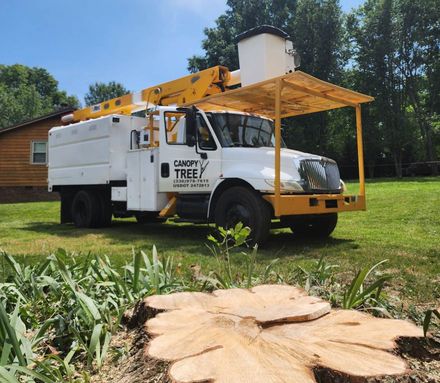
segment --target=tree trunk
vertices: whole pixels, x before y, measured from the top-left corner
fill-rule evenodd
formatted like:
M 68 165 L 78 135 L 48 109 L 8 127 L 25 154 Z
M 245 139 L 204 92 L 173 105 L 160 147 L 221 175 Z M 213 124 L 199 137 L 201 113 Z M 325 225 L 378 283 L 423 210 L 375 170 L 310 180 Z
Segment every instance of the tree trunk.
M 374 162 L 370 162 L 369 164 L 368 162 L 368 178 L 373 179 L 374 177 L 375 168 L 375 164 Z
M 239 382 L 265 383 L 269 382 L 286 383 L 316 383 L 312 369 L 318 366 L 341 372 L 356 377 L 405 374 L 408 368 L 402 359 L 390 352 L 395 346 L 395 339 L 402 336 L 419 337 L 423 335 L 421 330 L 407 321 L 375 318 L 367 314 L 350 310 L 331 310 L 330 305 L 321 299 L 309 296 L 302 290 L 291 286 L 263 285 L 249 290 L 241 289 L 217 290 L 210 294 L 195 292 L 185 292 L 147 298 L 145 302 L 148 308 L 165 311 L 146 322 L 146 330 L 153 338 L 146 348 L 147 355 L 156 359 L 173 362 L 168 372 L 172 381 L 177 383 L 208 382 L 216 383 Z
M 402 178 L 402 166 L 401 157 L 401 153 L 394 153 L 393 157 L 395 169 L 395 174 L 398 179 Z
M 434 145 L 433 138 L 433 133 L 430 125 L 427 120 L 422 107 L 420 105 L 419 99 L 416 92 L 410 84 L 408 94 L 409 92 L 409 97 L 414 108 L 415 114 L 420 127 L 422 136 L 425 142 L 425 146 L 426 158 L 429 161 L 436 161 L 437 157 Z M 434 165 L 433 170 L 434 175 L 438 175 L 438 169 Z

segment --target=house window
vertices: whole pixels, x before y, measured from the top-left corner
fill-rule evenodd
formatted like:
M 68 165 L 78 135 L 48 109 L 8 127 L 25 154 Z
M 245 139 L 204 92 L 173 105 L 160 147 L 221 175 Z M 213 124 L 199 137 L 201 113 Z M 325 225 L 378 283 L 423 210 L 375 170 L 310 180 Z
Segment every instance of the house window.
M 47 162 L 47 142 L 45 141 L 32 141 L 31 146 L 31 163 L 34 164 L 46 164 Z

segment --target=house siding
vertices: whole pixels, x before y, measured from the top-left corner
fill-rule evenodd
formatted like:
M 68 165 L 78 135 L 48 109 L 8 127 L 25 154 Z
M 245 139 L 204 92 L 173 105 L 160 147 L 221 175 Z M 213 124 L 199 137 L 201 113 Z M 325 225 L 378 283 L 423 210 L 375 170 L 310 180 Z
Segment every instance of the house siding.
M 0 188 L 7 187 L 38 187 L 40 188 L 47 187 L 47 177 L 48 173 L 46 164 L 31 164 L 31 146 L 33 141 L 48 141 L 48 132 L 51 128 L 60 124 L 60 117 L 58 116 L 39 121 L 21 127 L 0 133 Z

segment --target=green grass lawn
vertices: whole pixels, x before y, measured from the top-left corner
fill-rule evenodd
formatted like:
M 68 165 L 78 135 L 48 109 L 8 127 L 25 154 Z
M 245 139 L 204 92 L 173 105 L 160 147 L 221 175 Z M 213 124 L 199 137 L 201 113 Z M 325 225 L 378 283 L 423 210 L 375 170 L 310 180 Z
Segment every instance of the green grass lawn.
M 440 304 L 440 178 L 422 178 L 399 181 L 387 180 L 374 181 L 367 184 L 367 212 L 341 213 L 337 228 L 331 238 L 319 241 L 295 239 L 287 230 L 274 230 L 268 244 L 258 252 L 258 264 L 261 268 L 275 258 L 280 259 L 275 269 L 286 277 L 299 265 L 306 267 L 323 255 L 329 263 L 339 264 L 338 278 L 345 281 L 351 279 L 355 271 L 361 267 L 371 265 L 383 259 L 389 260 L 384 269 L 393 276 L 388 290 L 406 303 L 429 304 Z M 110 229 L 77 229 L 71 225 L 58 225 L 59 209 L 57 202 L 0 205 L 0 248 L 27 262 L 32 262 L 61 247 L 69 251 L 84 255 L 88 253 L 107 254 L 114 263 L 121 265 L 132 256 L 132 248 L 150 251 L 152 244 L 156 245 L 160 254 L 172 256 L 175 264 L 181 264 L 180 268 L 189 272 L 190 265 L 199 264 L 206 274 L 215 262 L 205 244 L 209 229 L 204 225 L 163 224 L 139 225 L 132 220 L 116 220 Z M 243 265 L 243 258 L 238 254 L 234 260 L 238 265 Z M 354 191 L 358 185 L 351 183 L 348 187 Z

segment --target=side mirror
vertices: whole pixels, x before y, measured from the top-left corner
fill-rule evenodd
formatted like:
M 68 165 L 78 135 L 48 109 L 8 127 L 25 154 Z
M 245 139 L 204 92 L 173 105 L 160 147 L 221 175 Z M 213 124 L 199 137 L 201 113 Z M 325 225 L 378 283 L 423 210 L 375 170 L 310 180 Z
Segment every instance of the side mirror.
M 195 146 L 196 142 L 196 124 L 197 112 L 197 108 L 193 107 L 187 111 L 186 116 L 186 142 L 189 147 Z

